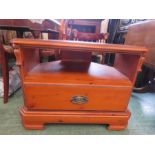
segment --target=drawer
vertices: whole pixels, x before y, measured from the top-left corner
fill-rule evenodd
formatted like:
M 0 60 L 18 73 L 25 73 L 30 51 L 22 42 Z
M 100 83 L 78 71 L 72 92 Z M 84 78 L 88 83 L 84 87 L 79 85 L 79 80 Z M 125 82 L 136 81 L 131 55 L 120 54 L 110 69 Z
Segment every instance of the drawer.
M 131 91 L 131 87 L 124 87 L 100 86 L 69 85 L 50 85 L 36 84 L 32 85 L 30 84 L 26 84 L 28 85 L 24 85 L 25 101 L 26 106 L 30 109 L 41 110 L 94 110 L 115 111 L 123 111 L 127 109 L 128 104 Z

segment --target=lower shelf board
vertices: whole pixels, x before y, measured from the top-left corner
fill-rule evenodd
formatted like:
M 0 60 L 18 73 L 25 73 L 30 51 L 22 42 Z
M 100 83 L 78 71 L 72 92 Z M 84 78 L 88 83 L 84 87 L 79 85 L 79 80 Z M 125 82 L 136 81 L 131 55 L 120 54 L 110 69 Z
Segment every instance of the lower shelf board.
M 42 84 L 40 83 L 47 84 L 60 84 L 58 85 L 65 84 L 75 84 L 90 85 L 90 83 L 95 86 L 108 86 L 110 85 L 115 86 L 132 87 L 132 84 L 128 77 L 124 74 L 120 72 L 117 68 L 106 65 L 96 63 L 92 62 L 90 64 L 82 62 L 69 62 L 55 61 L 51 61 L 53 62 L 49 62 L 41 63 L 35 66 L 26 76 L 24 80 L 24 84 Z
M 26 129 L 38 130 L 42 130 L 43 129 L 45 124 L 52 123 L 65 123 L 69 124 L 73 123 L 82 124 L 106 124 L 110 125 L 108 127 L 109 130 L 123 130 L 127 127 L 128 121 L 130 117 L 131 113 L 128 110 L 124 112 L 111 112 L 91 111 L 31 111 L 26 108 L 27 107 L 22 107 L 20 110 L 20 112 L 23 124 Z

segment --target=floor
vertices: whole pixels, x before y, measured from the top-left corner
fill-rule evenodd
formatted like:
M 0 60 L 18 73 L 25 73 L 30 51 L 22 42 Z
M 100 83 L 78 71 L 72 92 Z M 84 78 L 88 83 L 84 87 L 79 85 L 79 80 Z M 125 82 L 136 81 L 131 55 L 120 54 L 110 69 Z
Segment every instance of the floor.
M 129 109 L 130 109 L 132 114 L 127 129 L 123 131 L 108 131 L 106 125 L 72 125 L 52 124 L 46 125 L 44 130 L 39 131 L 35 130 L 28 130 L 24 129 L 21 123 L 21 122 L 18 110 L 21 106 L 23 102 L 22 96 L 22 92 L 23 91 L 19 90 L 11 97 L 10 98 L 8 104 L 3 105 L 2 100 L 2 98 L 0 98 L 0 134 L 3 135 L 19 135 L 23 134 L 30 135 L 30 134 L 37 135 L 49 135 L 82 135 L 130 135 L 151 134 L 155 134 L 155 93 L 151 93 L 139 94 L 133 93 L 131 99 L 130 98 Z

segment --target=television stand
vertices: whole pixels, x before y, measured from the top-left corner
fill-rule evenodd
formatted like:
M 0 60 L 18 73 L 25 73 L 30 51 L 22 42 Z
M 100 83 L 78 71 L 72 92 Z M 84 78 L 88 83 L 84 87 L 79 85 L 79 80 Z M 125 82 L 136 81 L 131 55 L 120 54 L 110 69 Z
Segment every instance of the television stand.
M 16 57 L 16 62 L 20 69 L 20 73 L 22 81 L 22 86 L 24 97 L 24 105 L 20 110 L 22 121 L 25 128 L 30 129 L 43 129 L 44 125 L 48 123 L 68 123 L 91 124 L 91 123 L 98 124 L 109 124 L 108 129 L 113 130 L 122 130 L 126 128 L 130 117 L 130 113 L 128 109 L 128 104 L 137 73 L 140 69 L 144 59 L 144 55 L 147 49 L 143 47 L 121 45 L 105 44 L 85 42 L 75 41 L 53 40 L 46 40 L 15 39 L 13 42 L 14 50 Z M 71 56 L 78 53 L 82 55 L 91 54 L 91 52 L 109 52 L 116 53 L 115 63 L 113 67 L 105 65 L 91 62 L 87 58 L 81 59 L 77 58 L 71 59 Z M 41 63 L 39 61 L 39 49 L 58 49 L 65 53 L 70 52 L 69 56 L 57 61 Z

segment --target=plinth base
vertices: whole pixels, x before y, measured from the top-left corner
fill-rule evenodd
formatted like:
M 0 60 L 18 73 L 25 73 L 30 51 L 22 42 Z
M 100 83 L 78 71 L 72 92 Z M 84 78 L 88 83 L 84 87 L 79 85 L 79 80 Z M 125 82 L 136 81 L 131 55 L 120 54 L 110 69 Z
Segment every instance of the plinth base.
M 85 124 L 106 124 L 110 125 L 108 127 L 109 130 L 123 130 L 127 127 L 128 121 L 130 117 L 130 113 L 129 111 L 123 112 L 112 112 L 92 111 L 33 111 L 27 110 L 27 108 L 26 107 L 22 107 L 20 110 L 20 112 L 22 119 L 23 124 L 26 129 L 30 129 L 39 130 L 43 129 L 45 124 L 52 123 L 65 123 L 72 124 L 70 123 Z

